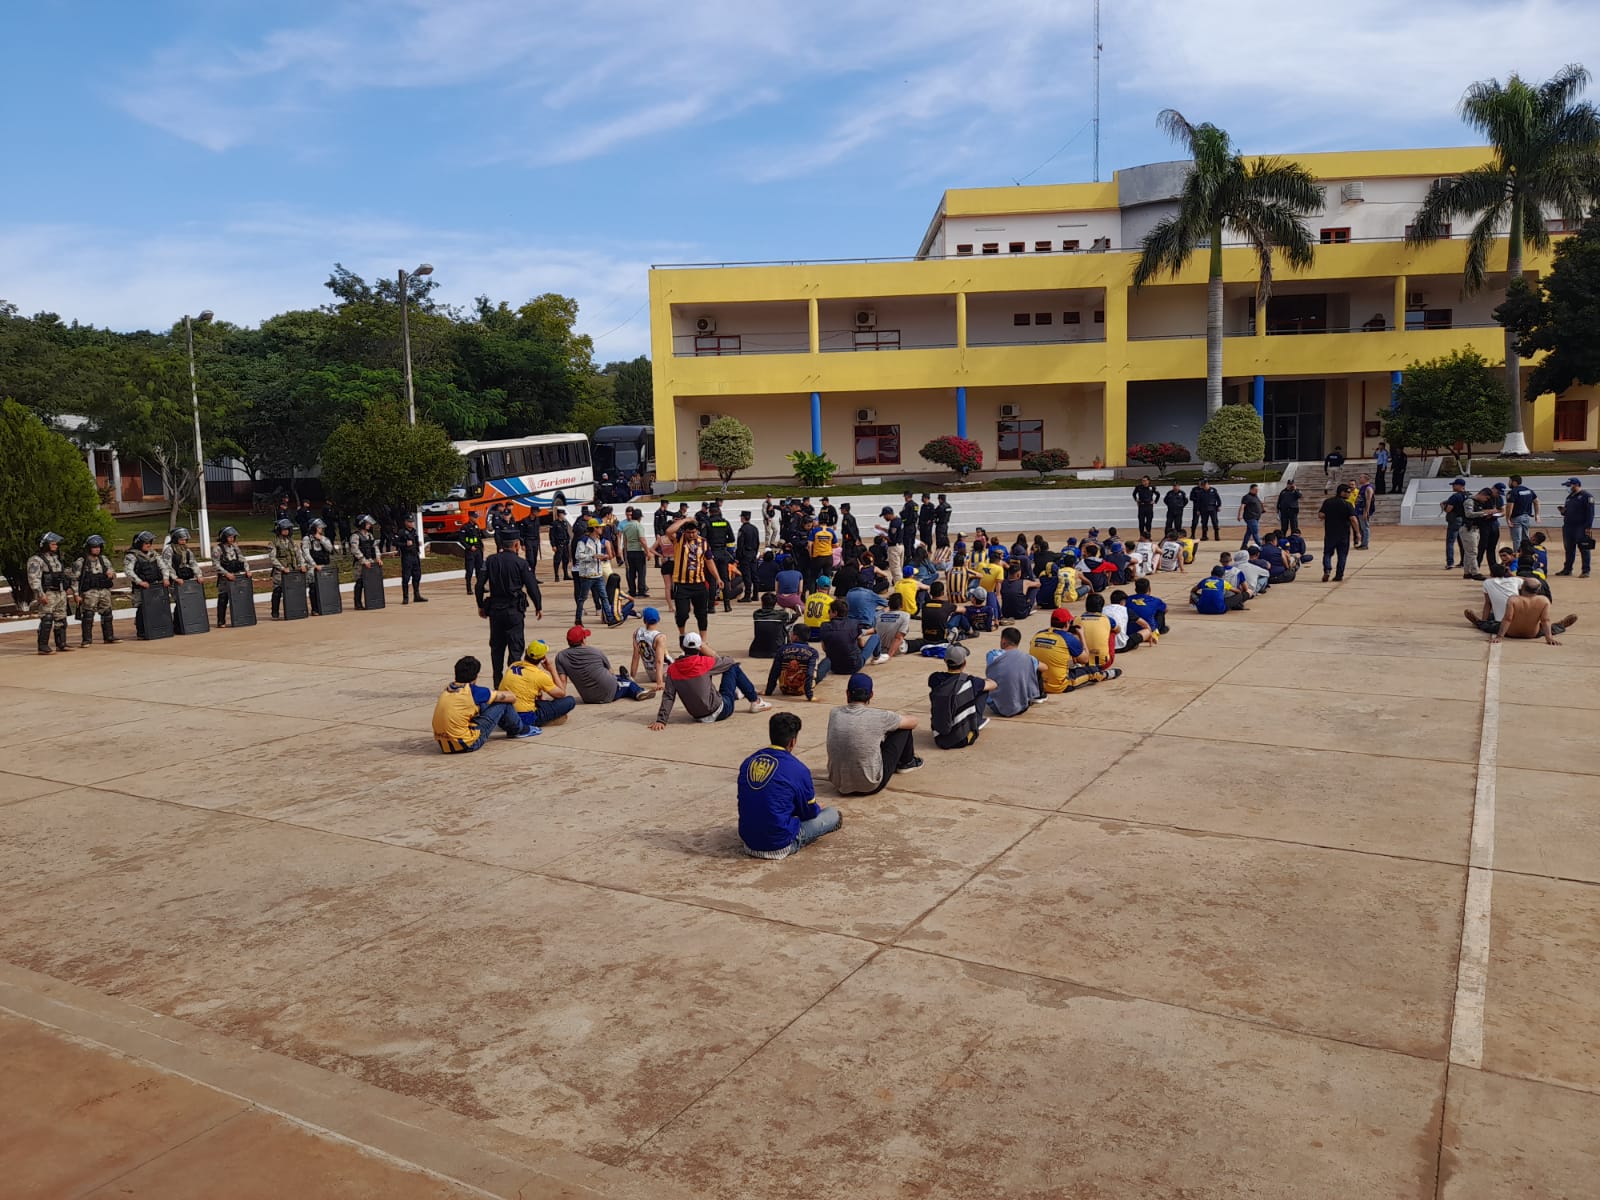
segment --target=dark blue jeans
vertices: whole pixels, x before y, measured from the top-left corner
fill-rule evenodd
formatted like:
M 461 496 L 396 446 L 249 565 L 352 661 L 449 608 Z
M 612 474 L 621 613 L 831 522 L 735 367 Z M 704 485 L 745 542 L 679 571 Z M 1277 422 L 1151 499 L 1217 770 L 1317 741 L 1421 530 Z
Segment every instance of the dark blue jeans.
M 582 625 L 585 601 L 591 599 L 603 622 L 609 618 L 603 578 L 590 578 L 574 577 L 574 587 L 576 607 L 575 624 Z
M 562 717 L 573 711 L 577 703 L 575 698 L 569 696 L 555 699 L 536 701 L 534 711 L 519 714 L 523 726 L 539 726 Z
M 733 663 L 724 671 L 719 691 L 722 703 L 721 711 L 717 716 L 718 721 L 724 720 L 731 716 L 739 695 L 752 702 L 758 700 L 758 694 L 753 683 L 737 663 Z

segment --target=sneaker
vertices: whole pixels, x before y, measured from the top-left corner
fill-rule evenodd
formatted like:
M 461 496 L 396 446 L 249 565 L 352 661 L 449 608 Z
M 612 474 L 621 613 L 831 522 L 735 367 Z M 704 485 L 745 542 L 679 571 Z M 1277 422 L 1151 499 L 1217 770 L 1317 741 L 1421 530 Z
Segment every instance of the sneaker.
M 1123 669 L 1112 667 L 1106 669 L 1104 676 L 1107 681 L 1116 679 L 1122 677 Z
M 623 680 L 627 680 L 630 679 L 630 673 L 628 667 L 619 667 L 617 673 L 618 677 Z
M 657 695 L 658 691 L 657 687 L 646 687 L 634 698 L 638 701 L 646 701 L 652 699 Z
M 987 727 L 990 723 L 990 718 L 985 717 L 980 723 L 978 730 L 980 731 Z
M 720 712 L 714 712 L 703 717 L 696 718 L 698 723 L 707 724 L 713 724 L 717 722 L 720 716 Z
M 772 704 L 764 700 L 759 698 L 750 702 L 749 712 L 756 713 L 768 710 L 772 708 Z
M 909 764 L 903 765 L 898 767 L 895 773 L 905 773 L 914 771 L 920 769 L 925 765 L 923 760 L 919 757 L 913 757 Z
M 525 726 L 520 733 L 512 734 L 507 735 L 513 740 L 517 740 L 535 737 L 540 735 L 541 729 L 537 726 Z
M 872 663 L 875 665 L 880 665 L 889 661 L 890 656 L 887 654 L 879 654 L 872 659 Z

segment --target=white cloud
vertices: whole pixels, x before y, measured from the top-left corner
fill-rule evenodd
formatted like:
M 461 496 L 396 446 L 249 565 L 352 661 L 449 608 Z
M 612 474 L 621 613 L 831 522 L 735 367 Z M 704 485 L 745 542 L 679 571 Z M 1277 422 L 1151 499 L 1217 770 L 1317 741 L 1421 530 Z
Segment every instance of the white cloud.
M 596 248 L 547 244 L 489 232 L 429 228 L 359 215 L 330 220 L 301 210 L 268 208 L 241 212 L 216 225 L 148 236 L 116 228 L 41 224 L 0 227 L 0 270 L 6 298 L 26 313 L 54 311 L 69 319 L 120 329 L 166 328 L 185 314 L 211 307 L 221 319 L 248 326 L 284 310 L 321 306 L 332 298 L 322 285 L 336 260 L 369 279 L 424 260 L 435 263 L 441 301 L 464 306 L 480 293 L 515 304 L 551 290 L 576 297 L 580 303 L 579 332 L 610 334 L 596 345 L 600 361 L 649 353 L 648 313 L 637 307 L 646 293 L 646 274 L 651 260 L 685 256 L 686 246 L 615 246 Z

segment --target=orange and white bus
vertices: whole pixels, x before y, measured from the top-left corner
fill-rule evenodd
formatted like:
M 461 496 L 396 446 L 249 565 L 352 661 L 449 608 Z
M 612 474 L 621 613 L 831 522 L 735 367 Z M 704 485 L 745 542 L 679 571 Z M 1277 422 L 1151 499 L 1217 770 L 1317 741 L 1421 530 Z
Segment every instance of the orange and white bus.
M 445 498 L 422 506 L 425 536 L 432 538 L 452 539 L 470 516 L 476 516 L 479 526 L 487 528 L 487 511 L 492 504 L 508 502 L 516 520 L 530 515 L 547 516 L 556 506 L 571 507 L 594 500 L 594 477 L 589 439 L 583 433 L 563 433 L 490 441 L 459 441 L 454 444 L 467 463 L 464 481 Z

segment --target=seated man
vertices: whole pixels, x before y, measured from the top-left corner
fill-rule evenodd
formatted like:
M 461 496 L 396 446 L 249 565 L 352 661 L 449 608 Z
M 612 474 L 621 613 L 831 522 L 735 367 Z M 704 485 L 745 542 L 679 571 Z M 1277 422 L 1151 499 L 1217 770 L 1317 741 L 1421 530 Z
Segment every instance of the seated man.
M 1041 665 L 1043 693 L 1058 694 L 1083 686 L 1120 677 L 1122 671 L 1116 667 L 1102 668 L 1090 663 L 1083 641 L 1070 631 L 1072 616 L 1066 609 L 1057 609 L 1051 614 L 1051 628 L 1037 634 L 1031 639 L 1029 653 Z
M 525 727 L 543 727 L 563 724 L 576 705 L 576 699 L 567 695 L 566 689 L 549 671 L 546 664 L 548 648 L 544 641 L 534 640 L 525 647 L 523 659 L 509 664 L 500 682 L 501 690 L 514 696 L 513 705 Z
M 1261 594 L 1267 573 L 1265 568 L 1250 565 L 1248 552 L 1243 550 L 1224 552 L 1224 580 L 1230 590 L 1243 593 L 1247 600 L 1255 597 Z
M 1267 533 L 1258 552 L 1251 555 L 1252 560 L 1268 571 L 1268 581 L 1274 584 L 1294 581 L 1300 562 L 1286 555 L 1284 549 L 1280 543 L 1280 535 L 1276 531 Z
M 964 605 L 949 603 L 945 598 L 945 583 L 937 581 L 930 586 L 930 598 L 921 609 L 922 635 L 924 644 L 943 645 L 949 638 L 952 629 L 960 636 L 970 636 L 972 632 L 971 622 L 966 615 Z
M 987 700 L 989 709 L 1002 717 L 1015 717 L 1043 700 L 1039 662 L 1021 651 L 1021 633 L 1014 626 L 1001 630 L 999 651 L 990 654 L 985 674 L 994 687 Z
M 1291 562 L 1298 561 L 1302 566 L 1313 561 L 1313 557 L 1309 552 L 1304 538 L 1299 532 L 1288 532 L 1280 535 L 1279 542 Z
M 792 610 L 778 606 L 775 592 L 768 591 L 762 594 L 760 607 L 752 612 L 753 634 L 748 656 L 754 658 L 771 659 L 790 638 L 790 629 L 797 618 Z
M 842 795 L 875 794 L 883 789 L 894 774 L 918 770 L 924 763 L 914 754 L 913 733 L 918 723 L 915 718 L 872 707 L 873 681 L 870 675 L 858 672 L 849 679 L 846 692 L 847 705 L 831 710 L 827 733 L 827 772 L 830 782 Z
M 770 696 L 780 685 L 784 695 L 804 695 L 808 701 L 815 700 L 814 689 L 829 673 L 829 663 L 808 640 L 801 626 L 796 626 L 792 632 L 792 640 L 772 655 L 773 663 L 768 675 L 765 694 Z
M 907 616 L 911 617 L 917 614 L 920 600 L 928 585 L 938 577 L 929 569 L 926 574 L 928 578 L 924 579 L 922 570 L 917 566 L 907 566 L 902 569 L 902 578 L 891 590 L 902 598 L 902 609 Z M 918 552 L 924 555 L 922 562 L 926 563 L 925 552 Z
M 791 560 L 786 554 L 781 561 L 780 568 L 776 574 L 774 588 L 779 606 L 793 609 L 797 611 L 802 607 L 802 595 L 804 584 L 804 578 L 802 572 L 794 568 Z
M 1523 579 L 1519 593 L 1507 600 L 1504 617 L 1493 631 L 1491 641 L 1498 642 L 1507 637 L 1522 639 L 1542 638 L 1547 644 L 1557 645 L 1556 637 L 1576 622 L 1578 616 L 1569 614 L 1560 623 L 1554 624 L 1550 621 L 1550 601 L 1540 593 L 1537 580 Z
M 1161 636 L 1169 632 L 1166 615 L 1169 608 L 1164 600 L 1152 594 L 1150 580 L 1142 578 L 1135 582 L 1135 593 L 1127 599 L 1126 603 L 1131 617 L 1138 617 L 1151 629 Z
M 733 659 L 713 656 L 705 646 L 700 634 L 692 631 L 683 638 L 684 654 L 669 666 L 657 717 L 648 727 L 652 731 L 664 730 L 675 702 L 681 698 L 685 709 L 692 718 L 702 723 L 717 723 L 730 717 L 740 694 L 748 701 L 751 714 L 773 707 L 759 697 L 752 682 Z M 715 683 L 718 675 L 722 676 L 720 687 Z
M 1168 533 L 1159 546 L 1158 571 L 1184 573 L 1185 557 L 1182 542 L 1175 536 Z
M 857 586 L 851 589 L 844 597 L 847 607 L 848 615 L 860 625 L 870 628 L 875 626 L 880 612 L 887 608 L 887 600 L 869 587 L 862 586 L 858 581 Z
M 891 658 L 905 652 L 911 618 L 904 610 L 904 596 L 897 591 L 889 596 L 889 607 L 878 614 L 875 630 L 879 640 L 881 653 Z
M 653 683 L 662 682 L 662 672 L 672 658 L 665 636 L 659 627 L 661 618 L 659 611 L 653 607 L 647 607 L 643 613 L 643 625 L 635 631 L 632 641 L 633 647 L 628 674 L 632 679 L 642 677 Z
M 780 711 L 769 718 L 769 746 L 747 758 L 740 767 L 737 790 L 739 835 L 748 855 L 761 859 L 782 860 L 815 840 L 839 828 L 842 818 L 837 807 L 819 808 L 815 801 L 814 785 L 810 771 L 793 753 L 802 724 L 799 715 Z
M 817 579 L 815 590 L 804 597 L 801 619 L 806 637 L 810 640 L 817 640 L 822 626 L 829 618 L 834 599 L 831 593 L 831 577 L 824 575 Z
M 1243 608 L 1246 598 L 1243 593 L 1228 590 L 1224 576 L 1224 569 L 1219 565 L 1213 567 L 1209 576 L 1198 583 L 1190 592 L 1189 601 L 1199 614 L 1216 615 Z
M 1082 641 L 1089 662 L 1095 666 L 1110 667 L 1118 650 L 1122 648 L 1119 642 L 1122 631 L 1106 611 L 1106 597 L 1098 593 L 1092 593 L 1085 598 L 1084 613 L 1072 630 Z
M 1146 643 L 1155 644 L 1160 638 L 1156 629 L 1141 617 L 1133 613 L 1129 604 L 1130 598 L 1125 590 L 1117 589 L 1109 594 L 1109 600 L 1104 610 L 1118 630 L 1116 648 L 1118 652 L 1131 652 Z
M 776 579 L 779 569 L 779 565 L 776 558 L 775 552 L 769 549 L 764 551 L 755 568 L 755 586 L 762 591 L 774 591 L 776 584 Z
M 608 658 L 603 652 L 585 643 L 592 633 L 584 627 L 575 625 L 567 631 L 567 647 L 555 657 L 556 677 L 564 687 L 570 681 L 584 704 L 605 704 L 624 698 L 645 701 L 656 694 L 656 687 L 643 688 L 625 673 L 615 674 Z
M 1508 601 L 1520 592 L 1523 581 L 1514 576 L 1503 560 L 1489 565 L 1490 576 L 1482 585 L 1484 597 L 1480 610 L 1465 609 L 1464 614 L 1469 622 L 1484 633 L 1496 634 L 1504 617 Z
M 868 662 L 887 662 L 887 656 L 880 653 L 880 642 L 870 626 L 865 629 L 851 617 L 845 600 L 834 600 L 830 614 L 831 619 L 820 628 L 820 640 L 834 674 L 849 676 L 860 670 Z
M 496 691 L 476 685 L 482 666 L 476 657 L 466 656 L 457 661 L 454 668 L 454 681 L 445 687 L 436 704 L 432 719 L 432 732 L 442 753 L 476 752 L 487 741 L 490 733 L 497 725 L 511 738 L 527 738 L 539 735 L 538 727 L 525 725 L 513 706 L 515 698 L 510 692 Z
M 1001 585 L 1000 603 L 1002 620 L 1024 620 L 1033 613 L 1036 601 L 1035 595 L 1040 586 L 1039 580 L 1024 578 L 1020 563 L 1014 562 L 1008 567 L 1005 579 Z
M 995 691 L 997 685 L 993 680 L 967 675 L 964 670 L 968 660 L 967 650 L 958 644 L 947 648 L 945 656 L 945 670 L 929 675 L 931 722 L 937 747 L 944 749 L 962 748 L 973 744 L 988 721 L 985 711 L 984 694 Z

